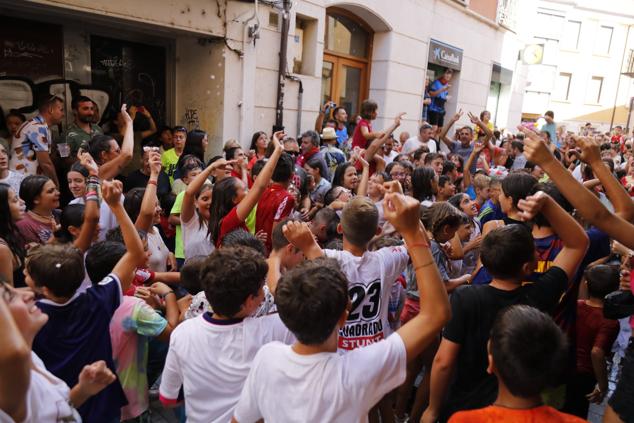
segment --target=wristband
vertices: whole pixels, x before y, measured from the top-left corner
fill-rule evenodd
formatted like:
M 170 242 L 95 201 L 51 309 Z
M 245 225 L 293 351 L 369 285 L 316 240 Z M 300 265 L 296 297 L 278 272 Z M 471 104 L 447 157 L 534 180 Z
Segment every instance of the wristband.
M 421 269 L 431 265 L 433 265 L 435 264 L 435 260 L 434 262 L 433 260 L 429 262 L 419 266 L 415 267 L 414 270 L 416 272 Z
M 157 181 L 155 180 L 148 180 L 147 186 L 148 185 L 152 185 L 157 186 Z
M 168 292 L 161 297 L 164 299 L 170 294 L 172 294 L 176 295 L 174 291 L 172 290 Z
M 426 248 L 430 248 L 430 244 L 427 242 L 421 242 L 419 243 L 415 243 L 407 245 L 407 248 L 422 247 Z
M 100 184 L 100 180 L 98 176 L 89 176 L 87 179 L 87 184 Z

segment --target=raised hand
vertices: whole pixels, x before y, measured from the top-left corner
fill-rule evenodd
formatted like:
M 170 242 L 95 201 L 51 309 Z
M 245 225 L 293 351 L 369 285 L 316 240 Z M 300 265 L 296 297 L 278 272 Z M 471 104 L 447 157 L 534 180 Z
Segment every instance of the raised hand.
M 130 115 L 127 110 L 127 106 L 124 102 L 121 107 L 121 113 L 123 117 L 126 124 L 127 125 L 132 125 L 133 121 L 133 119 Z M 131 107 L 131 111 L 132 113 L 132 109 Z M 133 109 L 136 110 L 136 109 L 137 108 Z M 133 112 L 134 114 L 136 113 L 134 112 Z
M 520 216 L 524 221 L 528 221 L 533 219 L 542 209 L 550 197 L 542 191 L 540 191 L 535 194 L 519 200 L 518 205 L 519 210 L 520 208 Z
M 111 207 L 115 206 L 119 204 L 123 189 L 122 183 L 117 180 L 112 181 L 102 181 L 102 197 L 107 204 Z
M 116 380 L 116 377 L 112 371 L 107 367 L 105 361 L 101 360 L 85 366 L 84 366 L 79 375 L 78 382 L 79 387 L 83 394 L 87 396 L 92 396 L 98 393 L 110 384 Z
M 403 190 L 401 185 L 398 181 L 394 180 L 396 181 L 391 181 L 383 183 L 383 192 L 387 194 L 388 193 L 392 193 L 403 194 Z
M 543 168 L 545 164 L 555 159 L 552 153 L 546 144 L 536 132 L 521 125 L 517 127 L 517 128 L 526 135 L 524 142 L 524 154 L 528 160 L 538 165 Z
M 401 112 L 395 117 L 394 122 L 397 127 L 400 126 L 401 122 L 401 121 L 406 114 L 406 112 Z
M 82 165 L 88 170 L 91 176 L 98 176 L 98 166 L 90 154 L 90 153 L 80 150 L 78 153 L 77 157 Z
M 283 151 L 283 147 L 282 142 L 286 135 L 284 131 L 278 131 L 273 134 L 272 141 L 270 142 L 273 142 L 276 150 L 278 150 Z
M 292 245 L 302 251 L 308 250 L 316 244 L 314 237 L 307 223 L 295 221 L 292 221 L 285 224 L 282 229 L 283 234 Z
M 479 120 L 480 122 L 479 118 L 470 112 L 468 112 L 468 116 L 470 120 L 473 124 L 478 124 Z
M 452 118 L 452 122 L 456 122 L 461 118 L 463 114 L 463 110 L 461 109 L 460 108 Z
M 161 170 L 162 164 L 161 160 L 161 156 L 158 152 L 154 151 L 151 151 L 149 157 L 149 163 L 151 175 L 157 177 L 159 174 Z
M 588 164 L 596 163 L 601 161 L 600 144 L 595 140 L 589 137 L 574 137 L 577 146 L 581 151 L 579 158 L 584 162 Z
M 420 203 L 412 197 L 406 196 L 402 194 L 393 192 L 389 192 L 385 196 L 383 201 L 384 213 L 385 218 L 393 225 L 397 232 L 403 234 L 409 231 L 418 231 L 420 227 Z

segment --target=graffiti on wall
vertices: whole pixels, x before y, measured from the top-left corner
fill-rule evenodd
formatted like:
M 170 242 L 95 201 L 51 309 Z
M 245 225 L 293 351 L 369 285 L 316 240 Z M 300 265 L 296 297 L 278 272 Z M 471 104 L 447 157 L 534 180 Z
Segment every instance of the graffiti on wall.
M 185 111 L 184 120 L 186 123 L 188 131 L 196 129 L 200 129 L 200 122 L 198 113 L 198 109 L 194 108 L 186 108 Z

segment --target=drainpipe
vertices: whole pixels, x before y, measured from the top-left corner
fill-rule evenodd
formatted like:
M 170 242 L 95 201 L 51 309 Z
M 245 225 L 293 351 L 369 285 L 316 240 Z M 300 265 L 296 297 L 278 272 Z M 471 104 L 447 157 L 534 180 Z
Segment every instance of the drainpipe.
M 278 78 L 275 124 L 273 128 L 273 132 L 283 129 L 284 93 L 287 63 L 287 50 L 290 19 L 291 0 L 283 0 L 283 8 L 282 21 L 281 36 L 279 57 Z
M 288 73 L 286 76 L 287 79 L 297 82 L 299 84 L 297 101 L 298 107 L 297 116 L 296 135 L 299 136 L 302 132 L 301 126 L 301 122 L 303 103 L 303 92 L 304 92 L 302 80 L 299 78 Z

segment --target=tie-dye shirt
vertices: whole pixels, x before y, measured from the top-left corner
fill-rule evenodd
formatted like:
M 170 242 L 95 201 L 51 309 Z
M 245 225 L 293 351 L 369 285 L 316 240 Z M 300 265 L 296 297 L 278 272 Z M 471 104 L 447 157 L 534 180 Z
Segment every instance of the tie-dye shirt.
M 118 376 L 129 404 L 121 409 L 121 420 L 131 419 L 138 416 L 148 409 L 149 402 L 148 395 L 147 365 L 148 355 L 148 345 L 149 337 L 159 336 L 167 326 L 167 321 L 141 299 L 129 296 L 124 296 L 121 304 L 113 316 L 110 325 L 110 333 L 112 342 L 113 356 Z
M 38 115 L 33 118 L 23 123 L 18 129 L 12 141 L 12 151 L 10 163 L 10 169 L 26 175 L 34 175 L 41 173 L 38 168 L 37 152 L 46 152 L 50 153 L 52 136 L 47 124 L 41 115 Z

